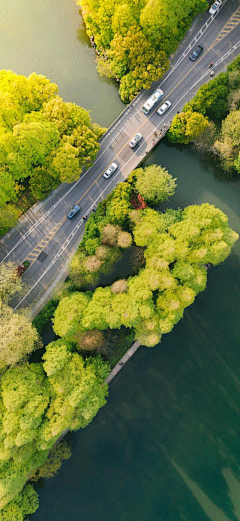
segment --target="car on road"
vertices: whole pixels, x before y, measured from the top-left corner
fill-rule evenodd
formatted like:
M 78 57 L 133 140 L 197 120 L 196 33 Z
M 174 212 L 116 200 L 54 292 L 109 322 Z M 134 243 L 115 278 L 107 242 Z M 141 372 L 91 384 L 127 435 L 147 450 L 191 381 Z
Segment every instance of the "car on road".
M 218 10 L 222 3 L 222 0 L 216 0 L 210 8 L 209 10 L 209 14 L 214 15 Z
M 139 132 L 130 140 L 129 145 L 132 149 L 133 148 L 137 145 L 142 138 L 143 137 L 141 133 Z
M 70 210 L 70 211 L 67 215 L 68 218 L 71 219 L 81 210 L 80 206 L 76 205 Z
M 112 163 L 106 171 L 104 172 L 103 177 L 107 179 L 109 179 L 116 170 L 117 170 L 118 166 L 116 163 Z
M 157 113 L 160 115 L 163 115 L 171 106 L 171 102 L 167 100 L 157 109 Z
M 189 57 L 192 61 L 195 61 L 203 51 L 203 47 L 200 45 L 198 45 L 198 46 Z

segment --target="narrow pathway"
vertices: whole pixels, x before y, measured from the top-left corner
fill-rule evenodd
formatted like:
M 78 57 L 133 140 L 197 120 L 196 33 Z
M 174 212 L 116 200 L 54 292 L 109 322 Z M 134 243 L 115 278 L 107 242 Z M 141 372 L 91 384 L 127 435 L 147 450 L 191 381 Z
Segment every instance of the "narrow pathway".
M 114 367 L 110 373 L 109 374 L 105 381 L 108 385 L 113 379 L 120 371 L 128 361 L 138 349 L 139 348 L 141 344 L 137 341 L 135 341 L 131 347 L 128 350 Z

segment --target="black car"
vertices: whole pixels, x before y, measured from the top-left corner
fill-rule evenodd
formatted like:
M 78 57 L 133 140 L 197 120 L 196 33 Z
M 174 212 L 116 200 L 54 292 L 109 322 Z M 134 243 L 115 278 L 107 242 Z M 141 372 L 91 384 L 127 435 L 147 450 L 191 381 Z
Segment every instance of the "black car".
M 203 51 L 203 47 L 199 45 L 193 52 L 193 53 L 189 56 L 192 61 L 195 61 Z

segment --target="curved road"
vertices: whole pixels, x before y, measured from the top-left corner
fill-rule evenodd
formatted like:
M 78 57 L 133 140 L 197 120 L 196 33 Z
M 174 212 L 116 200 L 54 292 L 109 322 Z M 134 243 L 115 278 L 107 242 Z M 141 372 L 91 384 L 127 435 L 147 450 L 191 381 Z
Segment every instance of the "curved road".
M 154 128 L 162 128 L 164 123 L 169 123 L 172 118 L 195 93 L 202 84 L 209 80 L 209 63 L 213 61 L 216 75 L 222 70 L 239 54 L 240 44 L 239 28 L 240 20 L 240 8 L 238 0 L 227 0 L 215 17 L 205 14 L 192 32 L 190 31 L 173 60 L 170 69 L 162 80 L 155 83 L 149 91 L 143 91 L 115 122 L 101 141 L 101 148 L 94 164 L 77 182 L 71 185 L 62 185 L 46 203 L 43 210 L 36 213 L 30 210 L 25 224 L 17 227 L 9 238 L 9 233 L 0 243 L 0 260 L 10 260 L 19 264 L 27 259 L 32 263 L 23 277 L 27 287 L 25 295 L 14 302 L 15 309 L 31 305 L 33 316 L 37 313 L 42 305 L 50 298 L 51 293 L 59 280 L 64 280 L 67 271 L 66 265 L 70 256 L 76 249 L 84 230 L 83 214 L 87 213 L 110 193 L 117 184 L 126 178 L 129 174 L 144 158 L 147 152 L 152 146 L 152 133 Z M 165 92 L 163 98 L 152 110 L 148 116 L 144 115 L 141 109 L 144 102 L 158 86 Z M 118 164 L 118 170 L 108 181 L 101 175 L 113 160 Z M 172 104 L 171 108 L 162 118 L 155 112 L 164 99 L 169 99 Z M 205 50 L 196 62 L 189 60 L 190 49 L 195 48 L 198 42 Z M 128 143 L 132 136 L 140 130 L 144 138 L 135 149 L 130 149 Z M 65 217 L 74 204 L 80 204 L 81 211 L 72 221 Z

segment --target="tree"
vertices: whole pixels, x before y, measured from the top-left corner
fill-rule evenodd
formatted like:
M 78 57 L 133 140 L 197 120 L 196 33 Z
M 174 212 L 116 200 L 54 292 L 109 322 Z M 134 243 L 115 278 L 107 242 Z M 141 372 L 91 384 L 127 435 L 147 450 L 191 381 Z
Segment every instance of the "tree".
M 192 112 L 192 110 L 188 110 L 185 112 L 183 112 L 174 116 L 171 126 L 167 134 L 168 138 L 171 142 L 185 143 L 186 144 L 195 139 L 207 128 L 209 124 L 207 119 L 201 114 L 197 112 Z
M 25 359 L 32 351 L 41 346 L 41 343 L 37 332 L 25 314 L 15 312 L 7 305 L 0 301 L 0 369 L 4 369 L 8 366 L 12 366 Z
M 38 494 L 34 489 L 32 485 L 26 485 L 21 492 L 0 511 L 0 521 L 23 521 L 27 518 L 25 516 L 33 514 L 38 508 L 39 504 Z
M 194 98 L 185 105 L 183 110 L 186 112 L 190 110 L 198 112 L 205 116 L 209 117 L 211 119 L 221 119 L 226 116 L 228 107 L 228 98 L 229 92 L 228 85 L 228 81 L 226 73 L 220 73 L 217 77 L 205 84 L 201 86 Z
M 16 225 L 19 214 L 19 210 L 15 207 L 13 205 L 9 204 L 2 207 L 0 207 L 0 236 L 1 236 L 8 232 L 8 230 Z
M 135 185 L 135 190 L 143 197 L 146 202 L 153 204 L 157 204 L 162 203 L 175 193 L 176 179 L 173 179 L 166 169 L 160 166 L 156 165 L 152 165 L 143 169 L 138 169 L 137 181 Z
M 222 123 L 221 136 L 220 140 L 215 140 L 214 147 L 216 151 L 220 154 L 223 159 L 223 165 L 226 170 L 233 168 L 235 165 L 235 160 L 240 150 L 240 110 L 230 112 L 230 113 Z
M 100 0 L 96 3 L 92 0 L 77 0 L 83 14 L 88 36 L 92 37 L 97 48 L 98 71 L 102 74 L 120 80 L 120 96 L 123 101 L 127 102 L 132 100 L 142 88 L 149 89 L 153 81 L 158 80 L 169 67 L 168 55 L 174 52 L 197 13 L 204 11 L 207 7 L 207 0 L 185 0 L 184 4 L 175 0 L 161 0 L 136 2 L 132 3 L 121 0 L 117 2 L 110 0 Z
M 0 299 L 4 302 L 8 302 L 10 298 L 11 298 L 16 294 L 21 292 L 23 285 L 21 278 L 17 275 L 17 266 L 12 262 L 8 262 L 0 264 Z
M 48 479 L 55 476 L 60 468 L 64 460 L 68 460 L 71 456 L 71 447 L 66 441 L 62 441 L 53 447 L 48 456 L 46 461 L 35 471 L 31 477 L 31 481 L 37 481 L 42 478 L 44 479 Z
M 88 296 L 82 293 L 74 292 L 67 297 L 63 298 L 60 302 L 55 312 L 54 316 L 53 327 L 56 334 L 60 336 L 64 336 L 67 332 L 74 328 L 78 327 L 82 316 L 89 300 Z
M 32 193 L 34 197 L 38 200 L 42 200 L 48 195 L 50 191 L 54 190 L 60 183 L 60 177 L 52 177 L 47 169 L 40 167 L 34 169 L 30 179 L 29 186 Z

